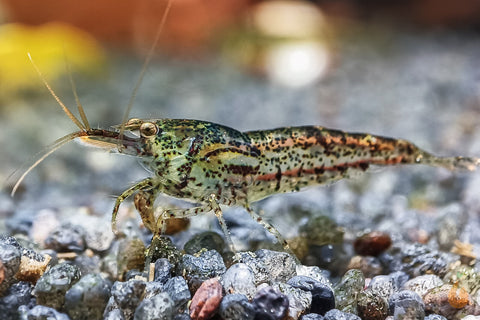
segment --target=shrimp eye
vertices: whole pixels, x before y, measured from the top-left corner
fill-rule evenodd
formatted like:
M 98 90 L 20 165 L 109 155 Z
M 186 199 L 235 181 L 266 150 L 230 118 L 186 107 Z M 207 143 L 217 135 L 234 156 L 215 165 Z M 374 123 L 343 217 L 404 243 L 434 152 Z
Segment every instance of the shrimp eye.
M 149 122 L 144 122 L 146 123 L 142 123 L 139 129 L 142 136 L 146 138 L 150 138 L 156 135 L 158 132 L 159 131 L 158 126 L 153 123 Z

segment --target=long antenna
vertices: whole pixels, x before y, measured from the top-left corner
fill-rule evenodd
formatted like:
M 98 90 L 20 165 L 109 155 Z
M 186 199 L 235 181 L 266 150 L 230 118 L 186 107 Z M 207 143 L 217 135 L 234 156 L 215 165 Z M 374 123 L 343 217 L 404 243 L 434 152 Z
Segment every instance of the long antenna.
M 80 130 L 85 131 L 86 129 L 85 127 L 75 116 L 65 105 L 55 93 L 48 83 L 38 67 L 37 66 L 33 60 L 30 53 L 27 53 L 28 57 L 40 78 L 43 83 L 57 102 L 62 108 L 65 113 L 80 129 Z
M 140 73 L 133 91 L 131 96 L 126 110 L 123 117 L 122 122 L 119 133 L 120 141 L 121 141 L 125 127 L 127 121 L 139 88 L 142 82 L 148 66 L 153 56 L 156 47 L 159 41 L 161 33 L 163 29 L 172 4 L 172 0 L 168 0 L 166 8 L 164 12 L 153 43 L 144 62 Z
M 75 83 L 72 74 L 69 62 L 68 61 L 66 55 L 65 57 L 67 71 L 72 89 L 80 116 L 83 122 L 84 126 L 87 130 L 87 131 L 91 129 L 90 125 L 86 116 L 86 114 L 78 96 Z

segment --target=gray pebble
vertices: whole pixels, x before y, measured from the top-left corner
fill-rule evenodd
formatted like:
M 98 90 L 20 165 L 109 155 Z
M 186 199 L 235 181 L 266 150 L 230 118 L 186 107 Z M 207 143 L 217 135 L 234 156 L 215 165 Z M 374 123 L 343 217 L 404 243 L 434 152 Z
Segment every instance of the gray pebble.
M 296 274 L 296 263 L 294 258 L 289 254 L 284 252 L 280 252 L 263 249 L 255 251 L 255 253 L 247 252 L 241 252 L 240 254 L 242 262 L 248 265 L 253 272 L 255 279 L 255 284 L 258 285 L 262 283 L 285 282 L 290 278 Z
M 172 275 L 172 271 L 173 267 L 171 263 L 165 258 L 160 258 L 155 261 L 154 274 L 154 280 L 155 282 L 159 282 L 163 284 L 169 279 L 170 279 Z
M 125 320 L 125 318 L 122 311 L 119 309 L 114 309 L 112 310 L 111 310 L 107 313 L 104 314 L 103 320 Z
M 18 282 L 10 286 L 3 297 L 0 298 L 0 315 L 5 319 L 14 319 L 18 317 L 18 312 L 17 310 L 19 306 L 24 305 L 30 308 L 35 305 L 35 300 L 32 294 L 33 285 L 30 283 L 21 281 L 23 282 Z
M 102 219 L 96 217 L 94 218 L 88 217 L 93 220 L 93 221 L 87 225 L 83 224 L 85 231 L 85 242 L 86 246 L 96 252 L 103 252 L 109 249 L 115 237 L 115 236 L 111 230 L 111 223 Z
M 170 279 L 164 284 L 164 289 L 165 291 L 173 301 L 175 311 L 177 311 L 185 308 L 188 302 L 191 298 L 191 294 L 188 287 L 186 280 L 181 276 L 177 276 Z
M 380 275 L 372 278 L 368 286 L 368 289 L 373 293 L 378 296 L 380 296 L 386 299 L 387 299 L 392 295 L 395 290 L 395 286 L 393 281 L 391 277 L 386 275 Z
M 421 298 L 429 291 L 434 288 L 442 285 L 443 281 L 437 275 L 431 274 L 427 274 L 429 275 L 424 275 L 411 279 L 404 284 L 403 289 L 413 291 L 417 293 Z
M 75 320 L 101 319 L 108 300 L 110 295 L 111 282 L 105 279 L 98 274 L 88 274 L 83 277 L 66 292 L 64 308 L 70 317 Z
M 300 319 L 303 320 L 324 320 L 324 316 L 321 315 L 316 313 L 310 313 L 305 315 Z
M 288 313 L 289 303 L 288 297 L 269 286 L 259 290 L 256 295 L 252 301 L 253 306 L 256 314 L 255 318 L 265 320 L 280 320 L 285 318 Z
M 98 255 L 88 256 L 84 254 L 80 255 L 79 255 L 75 258 L 73 263 L 78 267 L 81 273 L 81 274 L 100 273 L 100 258 Z
M 394 319 L 397 320 L 403 319 L 405 320 L 410 319 L 414 320 L 419 319 L 424 319 L 425 315 L 425 307 L 421 297 L 413 291 L 405 290 L 393 294 L 388 301 L 390 314 L 394 314 Z
M 309 291 L 305 291 L 303 290 L 284 283 L 276 283 L 272 285 L 274 289 L 286 295 L 288 299 L 289 303 L 288 311 L 288 315 L 290 319 L 298 319 L 301 315 L 306 313 L 310 308 L 312 304 L 312 293 Z
M 317 266 L 311 266 L 297 265 L 296 268 L 296 275 L 299 276 L 306 276 L 318 281 L 321 283 L 326 285 L 332 288 L 332 285 L 329 279 L 331 275 L 329 271 L 322 269 L 321 269 Z
M 136 309 L 134 315 L 134 320 L 169 320 L 173 318 L 174 311 L 175 309 L 174 302 L 167 293 L 161 293 L 148 299 L 143 299 Z
M 38 305 L 29 310 L 25 310 L 21 307 L 19 311 L 20 315 L 20 320 L 71 320 L 66 314 L 59 312 L 53 308 L 47 307 L 42 305 Z
M 217 251 L 212 250 L 204 252 L 198 257 L 187 254 L 183 255 L 177 267 L 177 274 L 184 275 L 191 291 L 195 291 L 204 281 L 214 277 L 224 275 L 226 268 L 221 256 Z
M 220 304 L 218 313 L 222 319 L 227 320 L 253 320 L 255 317 L 255 311 L 253 306 L 245 295 L 241 294 L 228 294 L 224 296 Z
M 126 282 L 120 282 L 118 281 L 114 283 L 111 289 L 111 296 L 106 306 L 104 314 L 108 314 L 110 312 L 115 309 L 120 309 L 122 312 L 125 319 L 131 319 L 136 309 L 143 298 L 145 291 L 146 286 L 146 282 L 141 280 L 130 280 Z
M 81 275 L 78 267 L 67 263 L 63 263 L 56 265 L 43 274 L 36 284 L 33 293 L 37 299 L 37 303 L 46 306 L 59 309 L 63 306 L 65 299 L 65 293 L 79 280 Z
M 84 239 L 85 233 L 84 229 L 80 226 L 67 223 L 62 225 L 57 228 L 46 238 L 44 242 L 45 248 L 52 249 L 58 252 L 80 252 L 84 251 L 85 247 L 85 241 Z
M 0 239 L 0 260 L 3 265 L 2 269 L 3 267 L 4 279 L 0 284 L 0 296 L 9 288 L 11 284 L 15 282 L 16 280 L 14 276 L 18 271 L 20 265 L 21 257 L 21 251 L 16 247 L 10 244 L 4 243 Z
M 184 313 L 180 314 L 178 314 L 174 316 L 173 320 L 191 320 L 191 318 L 188 314 Z
M 354 314 L 341 311 L 337 309 L 333 309 L 329 311 L 324 315 L 324 320 L 362 320 L 360 317 Z
M 222 277 L 221 282 L 224 289 L 227 294 L 234 294 L 236 293 L 245 295 L 250 301 L 255 295 L 256 293 L 256 287 L 254 281 L 254 276 L 252 271 L 250 267 L 243 263 L 238 263 L 233 265 L 226 271 Z
M 287 284 L 288 284 L 296 288 L 304 290 L 310 292 L 312 295 L 312 301 L 310 311 L 311 312 L 323 315 L 328 311 L 335 308 L 335 299 L 333 291 L 330 287 L 325 284 L 321 282 L 306 276 L 295 276 L 288 280 Z
M 164 286 L 162 283 L 154 281 L 150 281 L 145 283 L 147 284 L 146 285 L 144 298 L 150 298 L 160 293 L 165 292 L 164 287 Z

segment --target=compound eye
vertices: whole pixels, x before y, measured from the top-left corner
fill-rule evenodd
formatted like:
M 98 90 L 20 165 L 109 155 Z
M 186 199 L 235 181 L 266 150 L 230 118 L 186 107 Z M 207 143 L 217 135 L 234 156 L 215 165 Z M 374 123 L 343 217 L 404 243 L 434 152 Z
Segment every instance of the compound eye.
M 153 123 L 149 122 L 144 122 L 146 123 L 142 123 L 139 129 L 140 131 L 141 136 L 145 137 L 146 138 L 151 138 L 155 136 L 158 132 L 159 130 L 157 125 Z

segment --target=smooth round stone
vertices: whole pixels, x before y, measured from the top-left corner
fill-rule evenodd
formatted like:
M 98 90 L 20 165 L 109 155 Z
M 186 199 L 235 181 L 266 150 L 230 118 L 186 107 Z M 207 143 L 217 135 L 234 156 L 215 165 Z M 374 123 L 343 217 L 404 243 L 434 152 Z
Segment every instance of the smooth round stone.
M 394 319 L 423 319 L 425 316 L 425 307 L 421 297 L 413 291 L 405 290 L 398 292 L 394 293 L 388 300 L 390 314 L 394 314 Z
M 56 310 L 52 308 L 41 305 L 38 305 L 29 310 L 24 310 L 21 306 L 19 311 L 21 320 L 46 320 L 44 319 L 53 320 L 71 320 L 67 315 Z
M 286 295 L 289 301 L 289 307 L 288 316 L 292 319 L 298 319 L 301 315 L 306 313 L 310 308 L 312 304 L 312 293 L 292 286 L 288 284 L 282 283 L 275 283 L 271 286 L 278 291 Z
M 387 301 L 384 297 L 377 295 L 372 291 L 367 289 L 359 293 L 357 301 L 357 306 L 358 314 L 362 319 L 377 320 L 384 320 L 388 315 L 388 305 Z
M 335 286 L 334 291 L 336 303 L 336 308 L 343 310 L 343 311 L 356 314 L 357 310 L 357 297 L 360 292 L 362 292 L 365 284 L 365 279 L 362 272 L 356 269 L 352 269 L 347 271 L 344 275 L 339 283 Z
M 333 309 L 329 311 L 324 315 L 324 320 L 362 320 L 360 317 L 354 314 L 341 311 L 337 309 Z
M 434 288 L 442 285 L 443 281 L 437 275 L 431 274 L 427 274 L 425 275 L 419 276 L 409 280 L 404 284 L 403 289 L 413 291 L 417 293 L 421 298 L 429 291 Z
M 255 295 L 256 291 L 256 287 L 254 281 L 254 275 L 250 267 L 243 263 L 238 263 L 233 265 L 226 271 L 222 277 L 221 282 L 224 289 L 226 293 L 233 294 L 241 294 L 246 296 L 250 301 Z
M 190 240 L 185 243 L 184 248 L 185 253 L 193 255 L 203 249 L 210 250 L 214 250 L 220 253 L 224 251 L 225 247 L 225 242 L 222 236 L 215 232 L 211 231 L 206 231 L 201 233 L 194 235 Z
M 328 311 L 335 308 L 335 299 L 332 288 L 316 280 L 306 276 L 295 276 L 288 280 L 287 284 L 288 284 L 296 288 L 304 290 L 310 292 L 312 295 L 312 300 L 311 305 L 310 312 L 319 314 L 324 315 Z
M 227 320 L 253 320 L 255 317 L 255 310 L 253 306 L 245 295 L 241 294 L 227 294 L 222 300 L 218 312 L 222 319 Z

